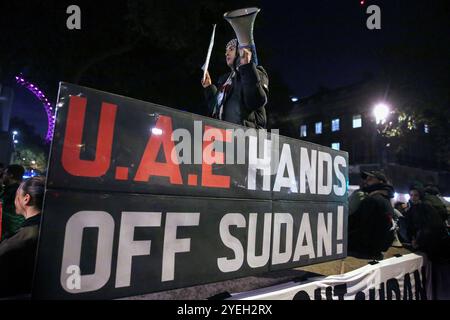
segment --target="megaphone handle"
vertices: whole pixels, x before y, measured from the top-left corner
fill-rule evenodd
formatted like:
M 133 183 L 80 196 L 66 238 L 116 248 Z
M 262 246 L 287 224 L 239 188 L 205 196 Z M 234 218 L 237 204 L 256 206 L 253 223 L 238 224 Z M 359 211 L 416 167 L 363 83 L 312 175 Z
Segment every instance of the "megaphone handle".
M 242 53 L 243 49 L 250 49 L 250 50 L 252 53 L 252 57 L 250 62 L 252 62 L 256 64 L 254 65 L 258 65 L 258 61 L 256 52 L 256 48 L 255 44 L 250 44 L 252 45 L 239 45 L 239 55 L 242 56 Z

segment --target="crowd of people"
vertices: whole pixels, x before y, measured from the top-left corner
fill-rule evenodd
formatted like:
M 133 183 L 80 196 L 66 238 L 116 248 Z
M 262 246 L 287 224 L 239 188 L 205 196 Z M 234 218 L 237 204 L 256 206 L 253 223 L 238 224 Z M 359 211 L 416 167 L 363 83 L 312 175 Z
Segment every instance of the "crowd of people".
M 0 170 L 0 203 L 2 211 L 1 220 L 0 263 L 0 298 L 9 297 L 19 297 L 31 293 L 32 282 L 39 234 L 39 230 L 45 186 L 45 177 L 34 177 L 21 181 L 25 170 L 22 166 L 14 164 Z
M 412 250 L 418 250 L 424 252 L 432 262 L 441 263 L 450 263 L 449 211 L 450 206 L 440 195 L 436 186 L 430 185 L 425 186 L 418 182 L 412 183 L 409 189 L 409 199 L 408 203 L 400 202 L 392 202 L 394 195 L 394 188 L 389 182 L 385 174 L 379 171 L 361 172 L 361 181 L 360 188 L 352 193 L 349 198 L 348 239 L 348 248 L 349 254 L 358 257 L 377 260 L 383 259 L 383 254 L 392 246 L 403 246 Z

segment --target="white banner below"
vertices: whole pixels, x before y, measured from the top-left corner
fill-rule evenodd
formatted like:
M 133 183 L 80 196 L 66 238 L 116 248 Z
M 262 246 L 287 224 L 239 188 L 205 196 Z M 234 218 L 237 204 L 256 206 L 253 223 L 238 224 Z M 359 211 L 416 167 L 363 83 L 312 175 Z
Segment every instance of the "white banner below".
M 395 257 L 385 260 L 373 265 L 368 265 L 344 274 L 311 278 L 304 282 L 290 282 L 270 287 L 242 293 L 233 294 L 230 300 L 424 300 L 430 297 L 427 293 L 431 287 L 431 271 L 425 257 L 417 254 L 408 254 L 403 256 Z

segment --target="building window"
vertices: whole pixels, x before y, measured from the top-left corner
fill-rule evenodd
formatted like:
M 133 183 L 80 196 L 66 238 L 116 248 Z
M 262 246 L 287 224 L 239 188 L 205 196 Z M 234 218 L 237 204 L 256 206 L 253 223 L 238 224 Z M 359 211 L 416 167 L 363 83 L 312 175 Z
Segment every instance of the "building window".
M 305 125 L 301 125 L 300 128 L 300 137 L 306 137 L 307 135 L 307 126 Z
M 429 128 L 428 124 L 424 124 L 424 133 L 428 133 L 427 134 L 429 133 Z
M 358 128 L 362 127 L 362 120 L 361 115 L 354 115 L 353 118 L 353 123 L 352 121 L 353 127 L 354 128 Z
M 332 122 L 332 132 L 338 131 L 340 130 L 339 123 L 339 118 L 335 119 L 333 119 Z
M 317 134 L 321 134 L 322 132 L 322 122 L 318 122 L 316 123 L 315 124 L 315 133 Z
M 333 143 L 331 144 L 331 148 L 335 150 L 340 150 L 340 143 L 338 142 Z

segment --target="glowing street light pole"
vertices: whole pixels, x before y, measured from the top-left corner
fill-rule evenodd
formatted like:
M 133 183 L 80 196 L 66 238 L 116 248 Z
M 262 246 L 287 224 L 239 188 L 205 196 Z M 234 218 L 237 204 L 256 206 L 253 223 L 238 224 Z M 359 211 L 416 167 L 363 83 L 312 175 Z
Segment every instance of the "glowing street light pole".
M 10 162 L 13 163 L 17 154 L 16 146 L 19 142 L 16 137 L 17 136 L 19 135 L 19 132 L 16 130 L 15 129 L 12 133 L 13 148 L 14 152 L 12 153 L 10 158 Z
M 385 164 L 386 160 L 386 146 L 384 145 L 384 141 L 382 137 L 378 137 L 378 134 L 382 134 L 379 126 L 384 124 L 386 121 L 390 112 L 390 107 L 386 104 L 381 102 L 381 103 L 376 104 L 373 109 L 373 114 L 375 117 L 377 128 L 377 133 L 374 137 L 378 138 L 377 139 L 377 143 L 379 151 L 378 153 L 380 156 L 380 167 L 383 168 Z

